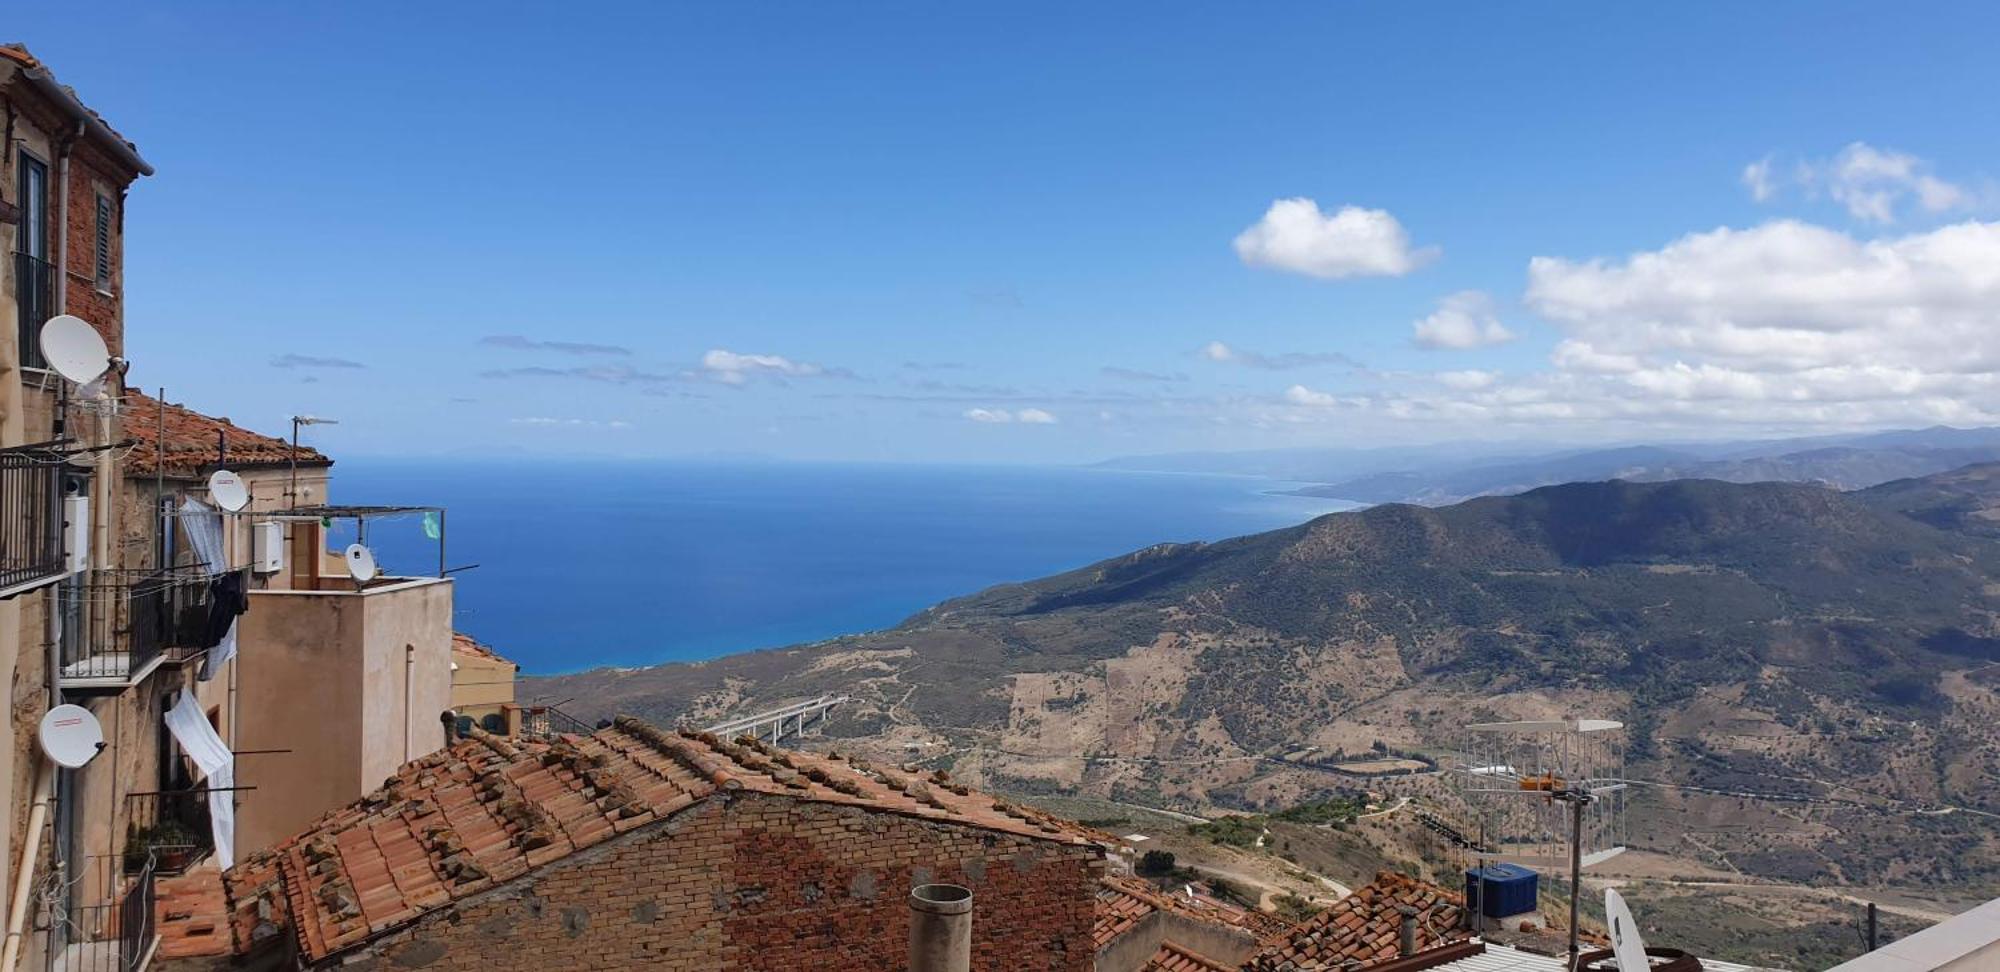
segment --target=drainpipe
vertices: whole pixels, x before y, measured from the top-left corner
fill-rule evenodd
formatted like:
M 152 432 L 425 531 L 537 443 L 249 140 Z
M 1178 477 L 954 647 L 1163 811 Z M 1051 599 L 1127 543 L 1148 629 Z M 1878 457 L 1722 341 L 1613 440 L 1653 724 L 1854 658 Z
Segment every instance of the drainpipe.
M 406 664 L 404 674 L 404 709 L 402 714 L 403 730 L 403 764 L 411 761 L 411 748 L 410 744 L 411 734 L 412 681 L 414 672 L 414 661 L 415 649 L 413 644 L 406 643 Z
M 944 884 L 929 884 L 915 887 L 910 894 L 909 972 L 969 972 L 973 902 L 971 890 L 960 886 Z
M 0 945 L 0 972 L 16 972 L 25 935 L 25 928 L 40 843 L 41 831 L 49 810 L 54 769 L 53 763 L 44 761 L 38 771 L 34 801 L 27 824 L 20 865 L 11 899 L 4 945 Z

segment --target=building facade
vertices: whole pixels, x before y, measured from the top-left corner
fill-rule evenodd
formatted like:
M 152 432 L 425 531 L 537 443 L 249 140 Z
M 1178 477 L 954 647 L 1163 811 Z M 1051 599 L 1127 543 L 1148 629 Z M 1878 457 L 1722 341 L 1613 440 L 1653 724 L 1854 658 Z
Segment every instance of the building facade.
M 31 967 L 129 966 L 151 947 L 150 896 L 156 875 L 218 866 L 271 843 L 369 790 L 405 762 L 443 747 L 451 693 L 452 585 L 441 562 L 415 573 L 355 579 L 329 545 L 344 527 L 364 541 L 370 517 L 397 516 L 442 529 L 443 510 L 330 507 L 330 459 L 290 442 L 143 393 L 127 375 L 123 244 L 128 189 L 152 170 L 127 142 L 23 47 L 0 45 L 0 127 L 0 234 L 9 249 L 0 277 L 0 660 L 13 686 L 0 782 L 1 900 L 31 902 L 8 912 L 5 956 Z M 38 343 L 44 323 L 60 314 L 80 318 L 100 334 L 112 358 L 100 379 L 79 384 L 51 371 Z M 61 703 L 82 706 L 102 729 L 106 745 L 80 769 L 56 769 L 37 745 L 42 716 Z M 211 473 L 235 473 L 248 496 L 240 509 L 224 510 L 208 486 Z

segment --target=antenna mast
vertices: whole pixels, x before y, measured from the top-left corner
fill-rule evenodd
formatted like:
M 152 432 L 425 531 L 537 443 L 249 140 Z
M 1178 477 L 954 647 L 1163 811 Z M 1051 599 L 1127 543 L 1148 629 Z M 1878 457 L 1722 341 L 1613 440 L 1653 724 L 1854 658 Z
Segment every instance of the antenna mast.
M 1497 817 L 1493 852 L 1546 871 L 1567 864 L 1569 887 L 1568 968 L 1575 972 L 1579 956 L 1581 877 L 1583 869 L 1624 852 L 1623 794 L 1627 787 L 1623 772 L 1622 723 L 1602 718 L 1472 724 L 1466 727 L 1465 761 L 1454 774 L 1471 806 L 1482 810 L 1481 829 L 1486 832 L 1485 816 Z M 1553 852 L 1556 844 L 1566 844 L 1560 857 Z M 1523 796 L 1542 799 L 1524 804 Z

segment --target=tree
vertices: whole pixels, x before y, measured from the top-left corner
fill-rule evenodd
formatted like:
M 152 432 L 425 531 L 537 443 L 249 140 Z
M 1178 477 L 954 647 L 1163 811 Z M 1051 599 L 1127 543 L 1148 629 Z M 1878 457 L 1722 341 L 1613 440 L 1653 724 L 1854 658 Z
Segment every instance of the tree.
M 1172 852 L 1160 850 L 1148 850 L 1142 856 L 1137 866 L 1137 873 L 1143 876 L 1159 876 L 1172 873 L 1176 867 L 1176 858 Z

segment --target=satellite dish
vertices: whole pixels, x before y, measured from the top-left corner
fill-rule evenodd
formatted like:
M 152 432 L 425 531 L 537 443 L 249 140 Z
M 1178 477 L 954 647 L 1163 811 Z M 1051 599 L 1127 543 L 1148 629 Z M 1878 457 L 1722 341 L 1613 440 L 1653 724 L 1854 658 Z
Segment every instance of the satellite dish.
M 109 350 L 101 334 L 86 321 L 71 315 L 59 315 L 48 320 L 39 331 L 39 343 L 44 358 L 52 369 L 76 384 L 86 384 L 102 376 L 112 364 Z
M 1629 908 L 1615 889 L 1606 889 L 1606 917 L 1612 941 L 1614 956 L 1619 972 L 1647 972 L 1651 967 L 1637 924 Z
M 345 551 L 345 557 L 350 574 L 358 584 L 366 584 L 378 575 L 378 566 L 371 551 L 359 543 L 348 545 Z
M 87 710 L 75 704 L 63 704 L 50 709 L 41 720 L 38 735 L 42 750 L 53 762 L 65 768 L 76 769 L 88 764 L 105 745 L 102 730 L 98 720 Z
M 247 505 L 250 498 L 249 490 L 238 474 L 228 470 L 218 470 L 209 476 L 208 489 L 211 497 L 219 507 L 228 512 L 239 512 Z

